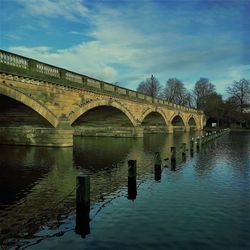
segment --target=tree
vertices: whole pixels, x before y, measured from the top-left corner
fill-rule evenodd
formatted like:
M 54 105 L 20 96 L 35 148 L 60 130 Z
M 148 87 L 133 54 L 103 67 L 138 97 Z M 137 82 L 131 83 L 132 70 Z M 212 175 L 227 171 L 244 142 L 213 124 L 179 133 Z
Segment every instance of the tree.
M 223 123 L 224 119 L 224 102 L 222 98 L 222 95 L 218 94 L 215 92 L 211 94 L 210 93 L 208 100 L 207 98 L 206 104 L 204 107 L 204 111 L 207 117 L 211 118 L 214 120 L 220 125 Z
M 176 78 L 171 78 L 169 79 L 168 79 L 163 90 L 163 98 L 170 102 L 172 102 L 181 105 L 191 106 L 192 100 L 191 95 L 185 87 L 182 81 Z
M 204 109 L 206 105 L 206 103 L 208 99 L 211 94 L 216 93 L 215 88 L 215 86 L 211 83 L 210 83 L 209 79 L 205 78 L 199 78 L 201 79 L 197 81 L 194 88 L 193 92 L 196 104 L 196 107 L 199 109 Z
M 241 114 L 243 114 L 244 110 L 245 109 L 249 107 L 250 107 L 250 81 L 245 79 L 242 79 L 238 81 L 234 81 L 231 86 L 227 88 L 227 92 L 233 97 L 236 99 L 234 99 L 236 103 L 235 103 L 238 107 Z
M 153 97 L 158 97 L 160 94 L 161 90 L 161 86 L 157 78 L 152 75 L 151 76 L 151 77 L 146 79 L 145 81 L 141 82 L 137 88 L 137 91 L 150 96 Z
M 194 102 L 194 98 L 191 92 L 187 90 L 186 99 L 187 104 L 186 105 L 187 107 L 194 108 L 195 107 Z
M 229 98 L 225 100 L 224 105 L 224 115 L 223 115 L 225 120 L 226 120 L 228 124 L 233 123 L 240 122 L 241 120 L 241 116 L 238 107 L 238 101 L 235 97 L 231 96 Z

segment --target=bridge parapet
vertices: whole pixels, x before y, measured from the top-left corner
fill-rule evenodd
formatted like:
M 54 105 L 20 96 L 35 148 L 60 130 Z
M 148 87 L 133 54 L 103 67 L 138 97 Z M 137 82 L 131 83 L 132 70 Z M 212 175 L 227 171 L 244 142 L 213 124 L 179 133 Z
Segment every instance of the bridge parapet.
M 150 96 L 140 93 L 130 89 L 125 88 L 112 84 L 84 75 L 61 68 L 48 64 L 29 58 L 12 53 L 0 49 L 0 72 L 8 74 L 12 74 L 24 77 L 30 78 L 41 81 L 46 81 L 51 83 L 60 85 L 71 88 L 91 90 L 91 91 L 122 97 L 120 98 L 136 99 L 137 101 L 151 103 L 166 106 L 172 109 L 183 111 L 185 112 L 203 114 L 203 112 L 198 110 L 171 103 L 165 100 L 158 98 L 154 98 Z

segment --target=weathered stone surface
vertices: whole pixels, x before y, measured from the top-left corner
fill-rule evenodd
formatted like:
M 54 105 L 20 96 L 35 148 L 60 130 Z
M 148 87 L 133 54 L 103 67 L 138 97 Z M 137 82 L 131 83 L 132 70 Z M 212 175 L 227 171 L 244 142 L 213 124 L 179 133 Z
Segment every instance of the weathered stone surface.
M 0 127 L 0 143 L 3 144 L 27 145 L 41 146 L 62 147 L 67 147 L 73 145 L 73 130 L 67 130 L 51 128 L 36 128 L 23 126 L 21 127 Z
M 189 131 L 190 129 L 203 129 L 204 117 L 203 112 L 191 109 L 167 102 L 163 100 L 145 95 L 72 72 L 23 57 L 2 51 L 0 51 L 0 95 L 10 98 L 24 105 L 36 113 L 32 115 L 28 110 L 24 111 L 20 107 L 16 106 L 16 111 L 10 110 L 1 111 L 0 115 L 0 133 L 1 143 L 8 143 L 30 145 L 37 145 L 68 146 L 73 145 L 73 134 L 84 136 L 99 136 L 142 137 L 144 133 L 172 133 L 175 129 Z M 11 64 L 11 57 L 15 57 L 16 65 Z M 29 125 L 33 126 L 33 130 L 28 130 L 24 125 Z M 2 59 L 1 54 L 8 53 Z M 5 118 L 1 114 L 6 114 Z M 20 126 L 24 126 L 21 130 Z

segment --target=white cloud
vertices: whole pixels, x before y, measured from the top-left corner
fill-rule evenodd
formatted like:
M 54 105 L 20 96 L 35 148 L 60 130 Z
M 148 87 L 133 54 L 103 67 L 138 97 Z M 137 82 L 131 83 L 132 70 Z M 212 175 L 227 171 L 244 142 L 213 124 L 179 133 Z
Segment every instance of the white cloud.
M 60 16 L 67 19 L 76 21 L 78 16 L 79 17 L 84 17 L 88 14 L 88 9 L 83 5 L 81 0 L 64 0 L 60 1 L 46 0 L 16 0 L 24 7 L 28 14 L 33 15 L 38 15 L 48 17 L 58 17 Z
M 19 46 L 15 47 L 11 47 L 9 48 L 10 50 L 11 51 L 22 54 L 28 56 L 35 56 L 45 52 L 48 53 L 49 51 L 49 47 L 43 46 L 32 48 L 30 48 L 22 46 Z
M 18 35 L 10 33 L 5 35 L 8 39 L 18 40 L 22 40 L 22 37 Z
M 68 33 L 71 33 L 69 34 L 78 35 L 83 35 L 83 33 L 76 31 L 72 31 Z
M 213 75 L 215 75 L 214 79 L 211 79 L 212 83 L 216 84 L 216 88 L 219 93 L 223 93 L 226 97 L 227 95 L 226 90 L 228 86 L 230 86 L 233 82 L 234 80 L 238 80 L 237 81 L 243 78 L 248 79 L 249 79 L 250 65 L 238 65 L 234 66 L 231 66 L 226 68 L 222 71 L 221 72 L 217 72 Z
M 169 77 L 176 77 L 193 83 L 201 77 L 205 76 L 218 83 L 217 90 L 222 90 L 226 83 L 241 78 L 244 72 L 238 68 L 241 63 L 235 62 L 235 58 L 239 58 L 241 44 L 236 39 L 232 39 L 231 33 L 224 31 L 216 34 L 215 38 L 209 32 L 190 30 L 192 22 L 199 22 L 201 15 L 193 16 L 189 18 L 190 12 L 182 11 L 183 16 L 170 15 L 158 17 L 154 4 L 149 2 L 149 8 L 144 5 L 141 9 L 128 7 L 125 12 L 124 7 L 113 9 L 104 5 L 97 5 L 91 10 L 86 8 L 80 0 L 69 0 L 61 1 L 43 0 L 39 1 L 31 0 L 17 0 L 22 3 L 26 10 L 33 15 L 52 17 L 61 17 L 71 20 L 75 20 L 79 17 L 88 18 L 88 34 L 84 28 L 74 29 L 67 34 L 87 36 L 93 40 L 84 41 L 64 49 L 60 49 L 44 46 L 29 48 L 25 46 L 17 46 L 9 48 L 9 50 L 55 65 L 110 82 L 118 82 L 128 87 L 136 88 L 137 84 L 152 74 L 161 77 L 160 81 L 164 84 Z M 216 25 L 216 21 L 207 12 L 202 28 Z
M 239 80 L 241 78 L 249 78 L 250 76 L 250 65 L 241 65 L 241 66 L 230 68 L 229 67 L 228 74 L 228 75 L 230 78 Z
M 68 49 L 53 50 L 53 49 L 45 46 L 29 48 L 21 46 L 9 48 L 12 52 L 36 59 L 41 61 L 71 70 L 79 73 L 84 74 L 100 79 L 109 81 L 113 81 L 117 77 L 117 73 L 116 69 L 109 65 L 109 59 L 107 51 L 103 48 L 102 48 L 98 42 L 90 42 L 88 43 L 84 43 Z

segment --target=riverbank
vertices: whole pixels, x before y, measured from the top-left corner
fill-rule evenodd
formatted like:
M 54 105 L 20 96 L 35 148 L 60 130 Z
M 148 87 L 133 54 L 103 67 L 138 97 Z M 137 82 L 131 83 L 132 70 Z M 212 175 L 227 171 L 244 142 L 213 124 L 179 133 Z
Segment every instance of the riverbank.
M 242 128 L 230 128 L 230 131 L 237 132 L 250 132 L 250 129 Z
M 230 131 L 235 132 L 250 132 L 250 129 L 246 128 L 230 128 L 229 127 Z M 206 127 L 208 128 L 204 128 L 204 131 L 218 131 L 222 129 L 226 129 L 224 128 L 212 128 Z

